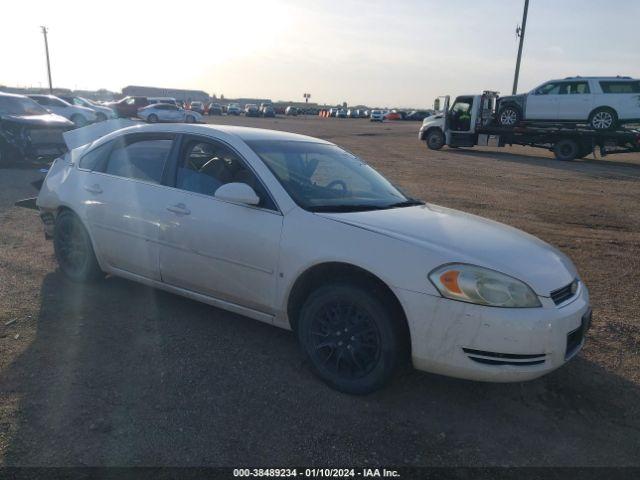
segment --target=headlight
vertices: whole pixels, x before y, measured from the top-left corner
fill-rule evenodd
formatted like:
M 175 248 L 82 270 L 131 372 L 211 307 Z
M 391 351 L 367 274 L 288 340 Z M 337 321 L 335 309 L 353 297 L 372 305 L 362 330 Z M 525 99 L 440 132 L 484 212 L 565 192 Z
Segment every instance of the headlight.
M 437 268 L 429 274 L 429 279 L 444 297 L 454 300 L 495 307 L 526 308 L 541 307 L 541 303 L 533 290 L 523 282 L 500 272 L 481 267 L 465 264 L 448 264 Z

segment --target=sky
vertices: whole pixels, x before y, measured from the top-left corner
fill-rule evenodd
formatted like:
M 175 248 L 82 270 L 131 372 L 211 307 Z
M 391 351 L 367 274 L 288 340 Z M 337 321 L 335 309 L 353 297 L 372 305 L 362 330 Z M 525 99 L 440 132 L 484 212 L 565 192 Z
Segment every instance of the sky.
M 302 101 L 303 93 L 311 93 L 311 102 L 388 107 L 431 107 L 436 96 L 448 94 L 454 95 L 493 90 L 510 95 L 518 43 L 514 31 L 521 21 L 524 0 L 265 0 L 99 1 L 32 0 L 4 3 L 0 23 L 0 85 L 43 87 L 47 85 L 43 38 L 39 25 L 48 25 L 53 87 L 120 90 L 127 84 L 196 89 L 227 97 L 251 97 Z M 527 91 L 547 80 L 574 75 L 628 75 L 640 78 L 640 0 L 531 0 L 518 91 Z

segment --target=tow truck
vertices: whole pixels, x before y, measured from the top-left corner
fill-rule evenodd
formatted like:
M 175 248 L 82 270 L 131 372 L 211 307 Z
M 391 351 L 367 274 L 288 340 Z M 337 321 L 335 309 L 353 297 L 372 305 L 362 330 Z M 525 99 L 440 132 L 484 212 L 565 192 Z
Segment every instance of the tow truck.
M 553 152 L 557 160 L 569 161 L 589 155 L 598 151 L 602 157 L 606 155 L 640 151 L 640 130 L 632 128 L 621 128 L 614 130 L 596 130 L 576 124 L 558 123 L 539 123 L 522 121 L 512 127 L 501 127 L 496 120 L 496 111 L 499 95 L 497 91 L 485 91 L 480 95 L 466 95 L 458 96 L 450 107 L 450 96 L 438 97 L 434 103 L 435 115 L 425 118 L 419 132 L 419 139 L 425 142 L 429 149 L 438 150 L 446 145 L 453 148 L 462 147 L 485 146 L 501 147 L 515 145 L 522 145 L 547 149 Z

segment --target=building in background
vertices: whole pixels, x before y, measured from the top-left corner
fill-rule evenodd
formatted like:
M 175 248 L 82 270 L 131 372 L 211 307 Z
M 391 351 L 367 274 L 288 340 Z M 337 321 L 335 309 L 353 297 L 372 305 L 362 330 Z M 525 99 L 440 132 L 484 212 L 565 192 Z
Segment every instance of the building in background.
M 135 96 L 158 97 L 171 97 L 176 99 L 177 101 L 188 102 L 194 101 L 209 102 L 210 98 L 206 92 L 199 90 L 176 89 L 155 87 L 130 85 L 123 88 L 122 91 L 123 96 Z

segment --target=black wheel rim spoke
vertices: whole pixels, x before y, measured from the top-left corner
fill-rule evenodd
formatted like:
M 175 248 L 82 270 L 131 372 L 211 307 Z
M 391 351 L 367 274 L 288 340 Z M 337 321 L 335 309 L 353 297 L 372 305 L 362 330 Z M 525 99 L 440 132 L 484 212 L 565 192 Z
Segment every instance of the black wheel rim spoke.
M 326 305 L 318 310 L 312 321 L 310 332 L 311 354 L 318 365 L 332 373 L 347 379 L 355 379 L 365 376 L 374 368 L 378 361 L 381 353 L 381 345 L 379 333 L 375 322 L 368 312 L 354 301 L 337 301 Z

